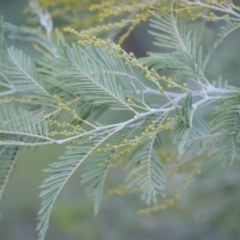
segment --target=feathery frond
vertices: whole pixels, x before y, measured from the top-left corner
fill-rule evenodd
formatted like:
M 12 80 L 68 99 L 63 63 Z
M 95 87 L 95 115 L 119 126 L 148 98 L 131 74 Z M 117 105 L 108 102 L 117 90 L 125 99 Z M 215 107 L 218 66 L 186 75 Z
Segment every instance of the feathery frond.
M 110 155 L 110 153 L 98 153 L 88 159 L 86 169 L 85 167 L 85 172 L 83 173 L 81 183 L 86 184 L 87 184 L 86 189 L 85 189 L 88 194 L 88 196 L 94 199 L 94 213 L 97 214 L 99 210 L 100 205 L 103 193 L 104 184 L 111 164 Z
M 111 167 L 112 163 L 116 162 L 120 155 L 119 153 L 119 149 L 123 149 L 125 145 L 124 140 L 130 136 L 135 129 L 126 128 L 119 132 L 115 133 L 115 134 L 108 138 L 107 142 L 108 142 L 107 146 L 100 153 L 96 153 L 88 159 L 84 173 L 82 175 L 82 183 L 87 185 L 86 190 L 90 197 L 94 199 L 94 210 L 95 214 L 98 213 L 103 193 L 103 190 L 109 168 Z
M 70 45 L 66 44 L 60 48 L 62 52 L 58 51 L 59 57 L 55 58 L 51 57 L 46 58 L 41 64 L 46 67 L 52 69 L 45 72 L 49 74 L 66 90 L 77 96 L 81 96 L 88 101 L 92 101 L 92 105 L 107 105 L 114 109 L 128 110 L 136 112 L 127 101 L 127 96 L 132 96 L 142 102 L 142 95 L 137 93 L 137 91 L 131 80 L 127 75 L 122 75 L 120 71 L 116 72 L 112 70 L 113 66 L 111 65 L 108 67 L 94 55 L 94 49 L 82 47 L 74 44 Z M 120 65 L 119 62 L 112 61 L 112 65 L 115 62 L 114 68 L 115 67 L 122 69 L 124 65 Z
M 205 61 L 202 56 L 202 47 L 197 47 L 197 39 L 196 30 L 191 29 L 187 30 L 186 25 L 184 21 L 180 21 L 174 13 L 173 8 L 173 0 L 166 1 L 166 5 L 170 12 L 161 10 L 157 11 L 157 13 L 152 13 L 155 19 L 150 19 L 150 26 L 156 30 L 154 31 L 152 30 L 148 32 L 154 36 L 157 41 L 153 43 L 163 49 L 169 49 L 171 53 L 160 55 L 159 53 L 159 66 L 156 64 L 157 60 L 157 55 L 151 56 L 144 61 L 154 61 L 157 68 L 162 67 L 165 65 L 167 69 L 175 70 L 178 76 L 181 75 L 187 80 L 193 81 L 199 87 L 203 89 L 203 84 L 208 83 L 208 81 L 204 75 L 204 62 L 208 60 L 207 57 Z M 165 55 L 166 57 L 166 63 L 161 63 Z
M 178 70 L 182 69 L 184 66 L 181 61 L 178 60 L 174 54 L 170 53 L 150 53 L 152 54 L 148 57 L 146 57 L 138 59 L 138 61 L 142 63 L 148 67 L 149 69 L 153 68 L 157 71 L 159 71 L 163 69 Z
M 233 23 L 235 22 L 228 20 L 230 19 L 225 19 L 225 21 L 226 25 L 220 27 L 220 31 L 216 40 L 213 47 L 216 48 L 217 48 L 217 47 L 221 42 L 222 44 L 223 39 L 228 36 L 231 32 L 235 31 L 236 29 L 240 27 L 240 25 L 238 24 Z
M 0 146 L 0 202 L 3 195 L 7 182 L 15 164 L 16 159 L 19 148 L 20 147 L 12 146 Z
M 37 229 L 39 232 L 39 240 L 43 240 L 46 233 L 48 227 L 50 214 L 53 206 L 60 192 L 68 180 L 72 175 L 85 160 L 102 144 L 115 132 L 110 132 L 98 136 L 94 138 L 85 138 L 73 145 L 68 146 L 66 151 L 64 155 L 60 157 L 60 161 L 50 164 L 50 168 L 49 168 L 44 171 L 52 174 L 45 180 L 41 186 L 42 190 L 40 196 L 42 199 L 41 207 L 38 214 L 38 224 Z
M 8 22 L 3 22 L 3 26 L 6 32 L 7 37 L 13 40 L 17 40 L 30 42 L 36 44 L 42 48 L 42 50 L 46 51 L 52 54 L 53 56 L 55 53 L 55 47 L 53 46 L 53 42 L 54 38 L 50 39 L 45 35 L 44 35 L 42 30 L 38 28 L 23 27 L 20 27 Z
M 22 137 L 27 137 L 26 141 L 32 142 L 34 139 L 41 140 L 51 140 L 48 136 L 48 127 L 47 123 L 41 120 L 41 112 L 31 112 L 20 106 L 15 106 L 11 104 L 7 105 L 0 105 L 0 134 L 6 134 L 15 138 L 19 141 L 14 141 L 8 140 L 4 141 L 0 139 L 0 145 L 12 144 L 17 145 L 22 142 Z
M 219 150 L 217 154 L 217 157 L 224 160 L 230 160 L 230 164 L 236 159 L 240 159 L 240 95 L 238 91 L 237 93 L 228 95 L 221 100 L 221 104 L 213 116 L 211 133 L 220 133 L 217 143 L 217 147 Z
M 38 76 L 38 74 L 35 67 L 32 62 L 32 60 L 28 57 L 20 50 L 16 49 L 13 46 L 6 49 L 8 50 L 5 51 L 1 51 L 2 56 L 0 64 L 1 64 L 3 71 L 4 69 L 4 73 L 11 81 L 11 82 L 23 92 L 41 93 L 47 95 L 49 95 L 48 94 L 45 89 L 44 85 L 42 81 Z
M 190 131 L 191 131 L 192 123 L 192 117 L 191 113 L 192 107 L 192 98 L 191 94 L 187 94 L 187 95 L 182 105 L 181 109 L 177 108 L 176 109 L 178 119 L 177 119 L 172 128 L 172 134 L 174 137 L 173 142 L 176 143 L 177 143 L 179 153 L 182 154 L 183 152 L 185 143 Z
M 142 193 L 141 197 L 147 204 L 156 203 L 157 201 L 157 195 L 160 194 L 164 196 L 163 192 L 165 189 L 165 176 L 162 163 L 160 158 L 157 154 L 154 148 L 155 136 L 152 140 L 148 140 L 134 150 L 130 158 L 131 159 L 127 166 L 128 169 L 132 169 L 128 176 L 126 180 L 127 184 L 127 188 L 135 188 L 140 189 Z
M 179 46 L 181 43 L 179 40 L 177 25 L 177 20 L 173 13 L 171 12 L 173 8 L 173 1 L 171 0 L 169 1 L 165 1 L 166 6 L 169 12 L 161 10 L 161 9 L 158 10 L 158 14 L 152 13 L 155 18 L 155 19 L 151 18 L 150 21 L 150 27 L 154 28 L 158 31 L 154 31 L 150 30 L 149 33 L 155 37 L 157 41 L 153 43 L 155 44 L 155 45 L 165 49 L 173 50 L 177 50 Z
M 210 132 L 210 126 L 203 120 L 199 120 L 199 126 L 195 127 L 191 129 L 191 136 L 186 140 L 185 147 L 187 150 L 182 157 L 185 162 L 193 160 L 197 157 L 198 157 L 204 154 L 207 154 L 211 156 L 215 154 L 218 150 L 216 143 L 217 143 L 219 135 L 218 133 L 214 134 Z

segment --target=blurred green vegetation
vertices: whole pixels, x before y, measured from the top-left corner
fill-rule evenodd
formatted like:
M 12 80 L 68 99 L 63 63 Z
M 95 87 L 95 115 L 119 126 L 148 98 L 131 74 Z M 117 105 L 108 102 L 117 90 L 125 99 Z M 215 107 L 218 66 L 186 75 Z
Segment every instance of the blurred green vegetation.
M 156 240 L 189 240 L 193 239 L 214 240 L 240 240 L 240 208 L 239 204 L 240 192 L 240 163 L 235 161 L 232 166 L 225 166 L 220 162 L 210 162 L 205 165 L 200 176 L 196 177 L 195 181 L 175 206 L 151 215 L 137 215 L 138 208 L 144 207 L 143 203 L 134 195 L 129 196 L 105 198 L 98 215 L 94 216 L 92 208 L 92 203 L 87 197 L 80 184 L 80 171 L 75 173 L 62 192 L 54 207 L 46 240 L 111 240 L 134 239 L 143 240 L 147 239 Z M 51 162 L 57 159 L 59 152 L 63 152 L 64 146 L 50 146 L 22 151 L 7 186 L 0 208 L 1 215 L 0 224 L 0 240 L 33 240 L 37 238 L 36 229 L 36 220 L 40 202 L 38 187 L 46 176 L 42 171 Z M 239 86 L 240 66 L 240 59 L 239 55 L 240 49 L 239 40 L 240 32 L 238 31 L 229 37 L 226 41 L 213 56 L 216 62 L 207 68 L 207 75 L 214 79 L 221 73 L 232 84 Z M 6 20 L 14 24 L 22 24 L 24 18 L 21 14 L 22 9 L 26 6 L 28 0 L 0 0 L 0 14 L 3 14 Z M 140 56 L 143 54 L 143 49 L 149 45 L 149 39 L 137 45 L 134 41 L 140 37 L 141 31 L 137 29 L 125 45 L 127 49 L 134 45 Z M 109 187 L 121 182 L 122 170 L 113 170 L 107 181 Z M 19 43 L 13 43 L 18 47 L 22 48 L 31 54 L 28 49 L 29 44 Z M 209 39 L 214 38 L 214 31 L 209 31 Z

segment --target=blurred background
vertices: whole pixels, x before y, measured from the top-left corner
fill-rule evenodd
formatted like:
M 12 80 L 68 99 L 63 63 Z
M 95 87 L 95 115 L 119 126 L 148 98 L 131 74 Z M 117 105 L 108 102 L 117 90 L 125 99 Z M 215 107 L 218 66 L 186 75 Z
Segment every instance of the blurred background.
M 174 206 L 150 215 L 138 215 L 137 211 L 145 205 L 134 195 L 119 197 L 104 198 L 98 216 L 93 215 L 93 204 L 86 196 L 80 183 L 80 171 L 75 173 L 62 192 L 57 201 L 52 213 L 46 240 L 120 240 L 124 239 L 139 240 L 149 239 L 154 240 L 240 240 L 240 234 L 240 173 L 240 164 L 236 160 L 231 167 L 225 166 L 220 162 L 209 162 L 203 167 L 201 175 L 197 176 L 184 195 Z M 36 225 L 37 214 L 41 200 L 38 196 L 40 191 L 38 187 L 47 176 L 42 171 L 50 162 L 55 161 L 63 151 L 63 146 L 51 147 L 42 147 L 35 151 L 31 149 L 20 153 L 16 166 L 9 181 L 0 206 L 0 240 L 37 240 Z M 212 79 L 216 79 L 219 74 L 223 74 L 223 79 L 228 79 L 230 83 L 239 86 L 240 66 L 240 50 L 239 39 L 240 35 L 239 31 L 231 35 L 219 49 L 213 57 L 212 65 L 207 67 L 207 75 Z M 123 46 L 129 51 L 134 51 L 137 56 L 144 56 L 146 50 L 159 51 L 151 45 L 152 38 L 146 35 L 147 24 L 136 29 Z M 28 0 L 0 0 L 0 14 L 4 15 L 5 20 L 17 25 L 24 23 L 23 9 L 27 4 Z M 114 178 L 110 176 L 106 188 L 121 180 L 122 172 L 113 169 Z M 35 56 L 35 52 L 31 52 L 28 43 L 9 42 L 21 48 L 28 54 Z M 214 31 L 209 30 L 208 38 L 206 44 L 214 37 Z M 137 39 L 143 40 L 142 36 L 144 31 L 144 41 L 137 41 Z

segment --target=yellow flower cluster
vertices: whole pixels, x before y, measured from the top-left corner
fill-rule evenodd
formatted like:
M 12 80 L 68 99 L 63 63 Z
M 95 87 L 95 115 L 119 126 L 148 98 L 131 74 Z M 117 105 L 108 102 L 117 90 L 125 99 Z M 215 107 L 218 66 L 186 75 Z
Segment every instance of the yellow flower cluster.
M 118 188 L 112 189 L 107 190 L 107 197 L 118 196 L 127 195 L 132 194 L 137 192 L 141 192 L 141 189 L 140 188 L 136 189 L 137 188 L 132 189 L 128 189 L 127 190 L 126 185 L 120 185 Z
M 76 135 L 82 133 L 82 131 L 84 131 L 79 124 L 72 124 L 65 122 L 60 123 L 60 122 L 56 120 L 55 120 L 50 119 L 46 120 L 49 125 L 54 125 L 55 127 L 62 128 L 66 128 L 63 130 L 55 130 L 50 132 L 49 135 L 49 136 L 53 137 L 52 136 L 60 135 L 65 136 Z M 78 116 L 75 109 L 70 108 L 67 103 L 63 103 L 62 99 L 57 95 L 53 95 L 57 102 L 58 106 L 58 107 L 68 112 L 72 115 L 74 119 L 78 119 Z M 73 141 L 70 143 L 74 144 L 75 142 Z
M 81 30 L 83 34 L 98 34 L 103 32 L 107 32 L 113 29 L 118 31 L 122 28 L 127 28 L 126 32 L 120 34 L 118 43 L 121 45 L 123 42 L 135 28 L 139 24 L 146 21 L 151 17 L 153 12 L 158 9 L 166 13 L 173 13 L 180 19 L 188 18 L 194 21 L 204 17 L 209 22 L 214 22 L 219 20 L 228 18 L 233 21 L 236 26 L 240 23 L 236 19 L 232 18 L 227 14 L 221 14 L 221 11 L 217 11 L 217 9 L 231 8 L 232 7 L 239 11 L 240 8 L 234 5 L 231 0 L 213 0 L 199 1 L 192 4 L 185 1 L 173 1 L 173 6 L 167 6 L 164 0 L 153 1 L 143 0 L 140 1 L 134 0 L 130 2 L 128 0 L 124 0 L 120 2 L 115 0 L 103 1 L 92 0 L 88 1 L 80 0 L 58 0 L 54 1 L 46 0 L 40 0 L 41 6 L 48 9 L 53 18 L 62 18 L 68 25 L 75 29 Z M 207 9 L 212 9 L 216 9 L 217 15 L 212 10 L 207 14 Z M 29 9 L 24 12 L 29 13 Z
M 161 125 L 163 124 L 158 125 L 158 123 L 156 120 L 152 120 L 152 121 L 145 129 L 140 132 L 140 134 L 131 139 L 131 138 L 127 139 L 127 138 L 124 139 L 117 145 L 112 144 L 107 142 L 104 146 L 98 147 L 93 153 L 93 154 L 110 152 L 112 153 L 109 157 L 109 159 L 105 160 L 102 162 L 98 164 L 96 164 L 96 168 L 103 167 L 110 163 L 115 163 L 116 159 L 120 159 L 124 156 L 126 160 L 125 156 L 129 153 L 136 147 L 142 144 L 146 141 L 153 140 L 154 137 L 155 139 L 156 134 L 163 130 L 167 130 L 168 131 L 170 130 L 170 126 L 169 122 L 173 121 L 173 119 L 172 118 L 168 118 L 166 122 L 167 122 L 166 125 Z
M 149 80 L 153 82 L 157 85 L 157 87 L 161 93 L 164 93 L 164 88 L 161 86 L 160 81 L 164 81 L 168 83 L 168 87 L 178 87 L 184 90 L 186 90 L 187 84 L 185 83 L 181 86 L 175 83 L 171 78 L 167 78 L 164 76 L 161 77 L 154 68 L 149 69 L 147 66 L 145 66 L 137 60 L 133 52 L 127 53 L 124 49 L 123 50 L 119 44 L 115 44 L 111 39 L 107 39 L 106 41 L 95 36 L 91 36 L 87 34 L 78 33 L 77 31 L 69 27 L 68 27 L 63 30 L 67 32 L 77 35 L 81 38 L 78 42 L 79 45 L 84 46 L 90 45 L 94 47 L 100 48 L 108 52 L 109 56 L 117 57 L 123 61 L 124 61 L 125 65 L 130 65 L 142 70 L 145 77 Z M 131 99 L 127 99 L 127 102 L 130 103 L 133 101 Z

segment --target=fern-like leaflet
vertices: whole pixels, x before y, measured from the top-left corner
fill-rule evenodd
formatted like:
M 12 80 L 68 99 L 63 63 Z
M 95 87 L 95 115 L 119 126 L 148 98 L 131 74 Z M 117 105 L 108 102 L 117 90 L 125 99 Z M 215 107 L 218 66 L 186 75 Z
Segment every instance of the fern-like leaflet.
M 165 176 L 162 163 L 160 158 L 157 154 L 154 148 L 155 140 L 156 140 L 156 136 L 151 139 L 152 140 L 147 140 L 142 144 L 134 150 L 130 158 L 131 159 L 127 167 L 128 168 L 132 169 L 128 176 L 126 180 L 127 184 L 127 188 L 125 189 L 139 188 L 142 193 L 141 197 L 147 204 L 151 204 L 152 202 L 156 203 L 158 194 L 164 195 L 163 192 L 165 189 Z
M 188 94 L 185 99 L 182 105 L 181 109 L 177 108 L 176 109 L 177 116 L 178 118 L 177 120 L 174 124 L 172 128 L 172 133 L 174 137 L 173 142 L 176 143 L 177 143 L 179 153 L 181 154 L 183 153 L 185 144 L 189 134 L 191 130 L 192 124 L 192 111 L 191 113 L 192 107 L 192 98 L 191 94 Z
M 15 164 L 16 159 L 19 148 L 20 147 L 12 146 L 0 146 L 0 201 L 1 199 L 7 182 Z
M 240 96 L 239 91 L 238 93 L 227 95 L 220 101 L 221 105 L 214 114 L 214 117 L 211 123 L 212 125 L 212 133 L 219 133 L 219 137 L 217 143 L 217 147 L 219 150 L 217 154 L 216 154 L 218 158 L 226 161 L 230 159 L 230 164 L 236 159 L 240 159 L 240 101 Z

